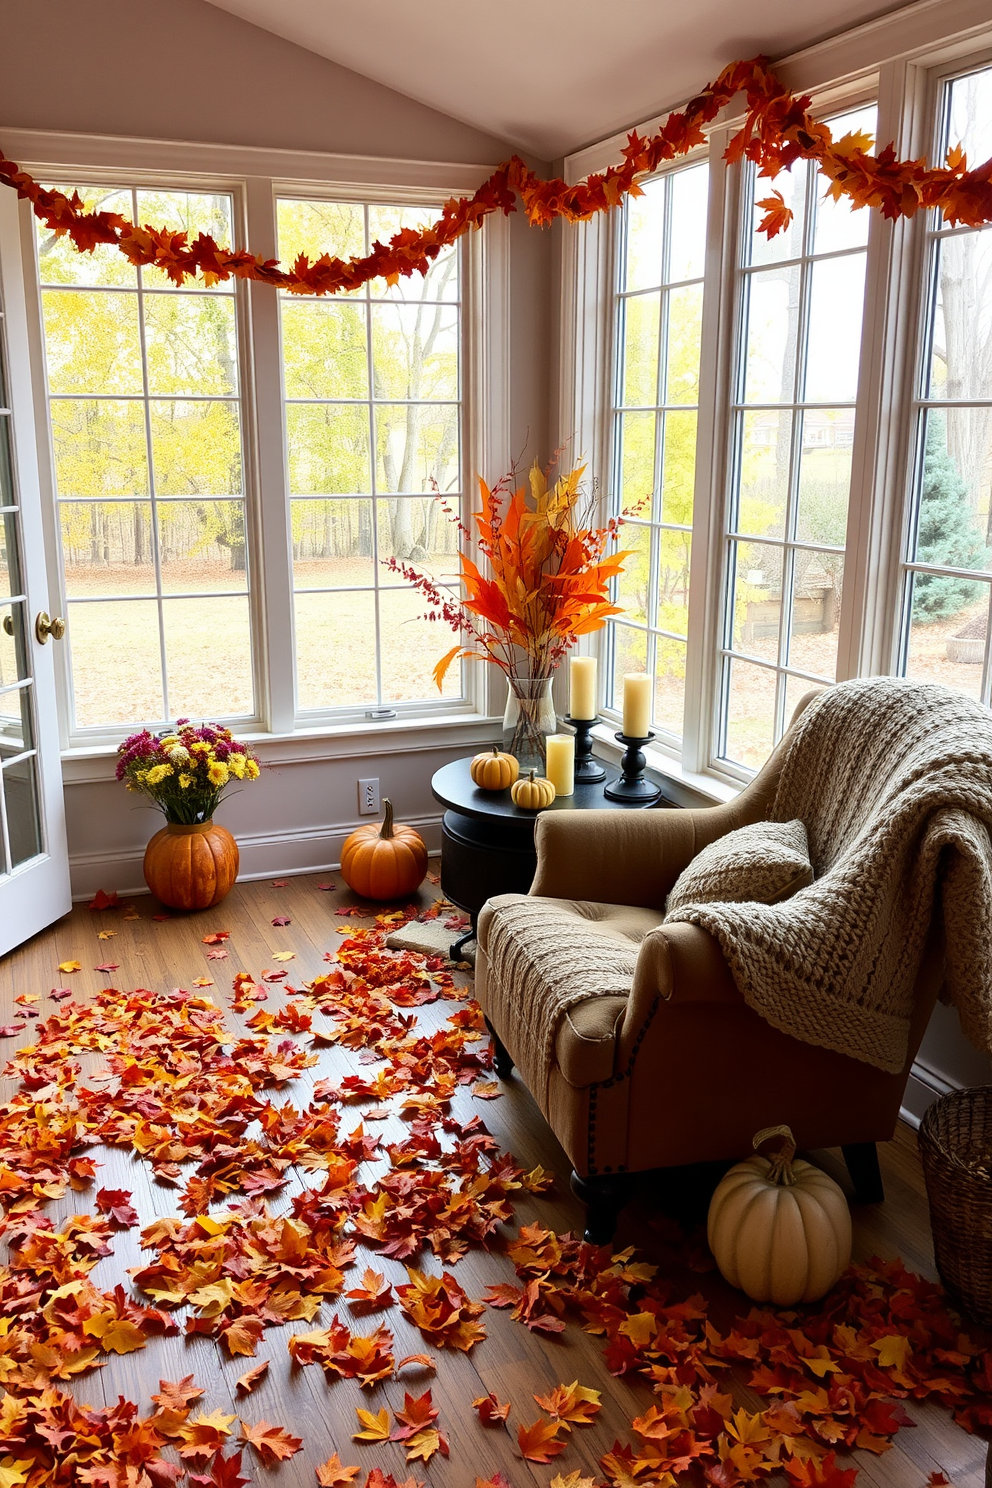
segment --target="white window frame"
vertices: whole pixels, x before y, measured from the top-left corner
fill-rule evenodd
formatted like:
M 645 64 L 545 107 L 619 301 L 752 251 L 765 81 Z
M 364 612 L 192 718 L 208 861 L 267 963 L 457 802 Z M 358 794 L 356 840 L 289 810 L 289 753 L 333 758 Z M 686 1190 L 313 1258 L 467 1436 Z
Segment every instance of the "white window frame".
M 924 215 L 891 223 L 872 211 L 847 535 L 843 602 L 838 631 L 837 679 L 892 673 L 898 664 L 900 594 L 912 476 L 913 383 L 921 321 Z M 743 120 L 743 110 L 720 117 L 707 133 L 711 161 L 683 742 L 678 754 L 655 741 L 648 762 L 666 778 L 671 796 L 686 801 L 730 799 L 753 773 L 716 758 L 730 448 L 730 395 L 735 349 L 741 168 L 721 166 L 724 149 Z M 945 79 L 992 57 L 992 33 L 987 10 L 975 0 L 956 0 L 937 8 L 923 2 L 776 63 L 776 72 L 796 91 L 810 92 L 817 115 L 837 114 L 874 98 L 878 107 L 878 141 L 893 141 L 900 158 L 932 153 L 938 91 Z M 609 490 L 616 232 L 603 214 L 564 237 L 562 250 L 563 322 L 559 372 L 559 439 L 570 438 Z M 567 158 L 564 175 L 571 184 L 617 160 L 626 132 Z M 615 753 L 613 713 L 597 732 L 601 751 Z M 641 135 L 653 132 L 666 117 L 668 109 L 636 128 Z M 601 635 L 588 638 L 582 649 L 606 657 Z
M 236 286 L 244 416 L 245 484 L 250 543 L 252 625 L 254 630 L 256 716 L 240 729 L 267 763 L 331 756 L 424 750 L 462 741 L 468 746 L 487 741 L 502 701 L 488 668 L 466 667 L 464 698 L 425 706 L 397 705 L 395 719 L 374 719 L 371 707 L 300 718 L 296 707 L 290 536 L 277 294 L 266 284 L 239 282 Z M 17 129 L 5 131 L 5 149 L 38 179 L 226 192 L 233 196 L 236 240 L 265 257 L 276 257 L 276 199 L 281 195 L 407 205 L 434 205 L 454 195 L 471 194 L 488 174 L 487 168 L 261 149 L 69 135 Z M 469 501 L 471 471 L 503 467 L 510 441 L 509 297 L 509 225 L 501 215 L 493 215 L 481 230 L 462 239 L 462 487 Z M 20 203 L 30 333 L 30 364 L 19 371 L 30 378 L 38 423 L 50 595 L 64 599 L 43 363 L 43 336 L 36 271 L 35 217 L 27 203 Z M 64 776 L 70 782 L 104 779 L 125 727 L 68 732 L 68 660 L 59 677 L 60 731 Z

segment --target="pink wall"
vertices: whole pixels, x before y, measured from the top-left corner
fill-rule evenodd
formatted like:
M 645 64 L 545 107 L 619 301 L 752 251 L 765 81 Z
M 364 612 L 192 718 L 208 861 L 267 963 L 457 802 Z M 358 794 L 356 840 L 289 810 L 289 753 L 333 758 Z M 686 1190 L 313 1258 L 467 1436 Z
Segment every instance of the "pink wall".
M 90 133 L 319 150 L 350 154 L 494 164 L 513 152 L 509 145 L 199 0 L 0 0 L 0 125 Z

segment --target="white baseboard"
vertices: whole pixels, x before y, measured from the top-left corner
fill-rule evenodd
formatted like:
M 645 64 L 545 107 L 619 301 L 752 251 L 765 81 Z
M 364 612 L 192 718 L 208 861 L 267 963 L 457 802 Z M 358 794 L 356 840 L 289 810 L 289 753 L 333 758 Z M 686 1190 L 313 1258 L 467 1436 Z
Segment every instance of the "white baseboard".
M 355 821 L 273 833 L 239 833 L 240 881 L 334 871 L 339 868 L 342 846 L 354 828 L 367 823 Z M 70 854 L 70 878 L 73 900 L 89 900 L 100 887 L 124 895 L 148 893 L 142 871 L 144 848 L 140 849 Z M 441 813 L 405 818 L 403 823 L 417 828 L 432 855 L 440 851 Z
M 913 1066 L 907 1085 L 900 1114 L 903 1120 L 915 1129 L 919 1128 L 920 1122 L 926 1110 L 936 1099 L 958 1087 L 924 1061 L 918 1059 Z

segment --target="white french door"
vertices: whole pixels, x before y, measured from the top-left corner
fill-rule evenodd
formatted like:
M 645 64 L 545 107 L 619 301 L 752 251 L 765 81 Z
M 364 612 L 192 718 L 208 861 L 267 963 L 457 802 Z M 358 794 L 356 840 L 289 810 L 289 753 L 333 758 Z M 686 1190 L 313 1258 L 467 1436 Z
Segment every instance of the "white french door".
M 39 487 L 19 233 L 18 202 L 12 191 L 0 188 L 0 955 L 33 935 L 71 908 L 53 657 L 63 625 L 49 604 Z

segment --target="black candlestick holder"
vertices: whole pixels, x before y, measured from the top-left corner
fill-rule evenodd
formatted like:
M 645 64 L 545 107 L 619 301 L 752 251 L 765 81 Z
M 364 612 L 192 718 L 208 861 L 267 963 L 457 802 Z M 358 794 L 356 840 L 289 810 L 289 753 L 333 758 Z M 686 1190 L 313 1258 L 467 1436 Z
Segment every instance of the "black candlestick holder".
M 621 777 L 604 788 L 604 794 L 611 799 L 625 803 L 640 805 L 652 803 L 662 795 L 662 789 L 646 779 L 644 773 L 646 761 L 642 748 L 656 736 L 652 731 L 643 737 L 629 737 L 618 731 L 614 737 L 626 747 L 621 762 Z
M 567 715 L 563 721 L 575 730 L 575 750 L 574 779 L 576 783 L 594 783 L 604 780 L 606 776 L 606 769 L 592 755 L 592 744 L 591 732 L 598 719 L 577 719 Z

